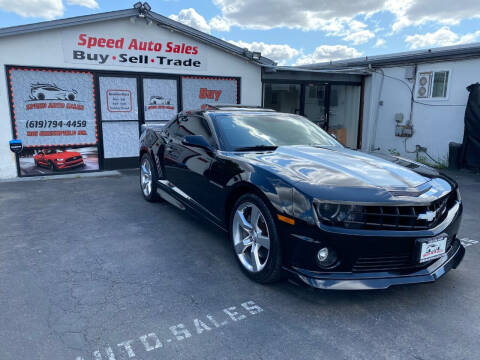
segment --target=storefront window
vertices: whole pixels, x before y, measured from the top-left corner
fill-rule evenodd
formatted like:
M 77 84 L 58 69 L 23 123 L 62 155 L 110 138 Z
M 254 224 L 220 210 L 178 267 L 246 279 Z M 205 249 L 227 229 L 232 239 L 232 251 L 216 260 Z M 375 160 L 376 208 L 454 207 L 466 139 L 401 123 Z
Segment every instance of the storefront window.
M 146 123 L 158 121 L 164 121 L 172 119 L 178 113 L 177 94 L 177 80 L 171 79 L 163 79 L 143 78 L 143 96 L 145 120 Z
M 30 176 L 56 173 L 61 174 L 70 171 L 90 171 L 99 169 L 98 154 L 98 133 L 95 104 L 94 83 L 93 73 L 85 71 L 73 71 L 49 69 L 27 68 L 9 68 L 8 73 L 11 86 L 10 91 L 15 138 L 22 141 L 24 149 L 18 158 L 20 176 Z
M 238 80 L 235 78 L 227 78 L 219 77 L 213 78 L 193 76 L 182 76 L 182 98 L 183 110 L 199 109 L 206 104 L 212 105 L 219 104 L 237 104 L 239 99 L 238 94 Z
M 274 83 L 270 84 L 264 84 L 264 107 L 276 110 L 276 111 L 289 113 L 300 114 L 300 99 L 301 89 L 299 84 L 281 84 Z

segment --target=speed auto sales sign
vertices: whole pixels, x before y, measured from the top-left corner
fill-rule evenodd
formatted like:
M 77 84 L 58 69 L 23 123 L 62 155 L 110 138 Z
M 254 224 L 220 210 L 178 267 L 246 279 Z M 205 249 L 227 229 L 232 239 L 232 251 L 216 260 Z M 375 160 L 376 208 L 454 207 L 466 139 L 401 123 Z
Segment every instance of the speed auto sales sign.
M 191 70 L 206 70 L 206 48 L 189 39 L 188 40 L 172 34 L 167 37 L 156 33 L 154 40 L 143 34 L 138 37 L 119 36 L 94 33 L 84 33 L 65 31 L 63 35 L 63 43 L 64 61 L 71 63 L 78 63 L 96 65 L 128 66 L 133 67 L 164 68 Z

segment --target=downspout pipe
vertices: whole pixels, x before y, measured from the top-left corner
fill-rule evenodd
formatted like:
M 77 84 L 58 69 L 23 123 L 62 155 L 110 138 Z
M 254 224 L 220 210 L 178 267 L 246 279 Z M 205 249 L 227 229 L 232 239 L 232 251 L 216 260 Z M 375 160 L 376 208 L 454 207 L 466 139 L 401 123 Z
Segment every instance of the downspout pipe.
M 381 97 L 383 89 L 384 79 L 385 79 L 384 72 L 382 68 L 379 68 L 377 72 L 377 70 L 373 70 L 374 73 L 381 72 L 381 79 L 379 87 L 375 113 L 373 129 L 372 130 L 372 139 L 370 143 L 370 147 L 369 152 L 375 151 L 380 149 L 375 147 L 377 129 L 379 116 L 380 106 Z

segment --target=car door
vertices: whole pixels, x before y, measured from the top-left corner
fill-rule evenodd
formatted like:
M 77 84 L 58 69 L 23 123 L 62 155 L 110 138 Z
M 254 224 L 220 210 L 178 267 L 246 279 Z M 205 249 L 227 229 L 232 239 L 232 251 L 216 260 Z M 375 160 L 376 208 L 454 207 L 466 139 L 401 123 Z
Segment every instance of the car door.
M 211 186 L 209 182 L 209 173 L 211 165 L 214 160 L 215 156 L 214 152 L 205 149 L 184 145 L 182 141 L 186 135 L 202 135 L 215 149 L 216 143 L 212 131 L 206 119 L 200 116 L 195 116 L 179 116 L 172 125 L 167 129 L 168 135 L 164 153 L 164 160 L 165 178 L 181 191 L 176 190 L 178 194 L 186 199 L 189 197 L 207 209 L 209 208 L 208 203 L 211 199 L 208 190 Z

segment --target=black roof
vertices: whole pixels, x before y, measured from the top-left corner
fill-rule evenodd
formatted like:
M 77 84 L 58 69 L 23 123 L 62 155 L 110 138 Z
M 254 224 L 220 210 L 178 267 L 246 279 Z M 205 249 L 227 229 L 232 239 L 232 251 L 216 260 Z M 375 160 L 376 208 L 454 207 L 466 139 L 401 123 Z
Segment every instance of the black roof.
M 219 110 L 226 111 L 237 111 L 241 110 L 246 111 L 267 111 L 271 112 L 276 110 L 264 108 L 260 106 L 255 105 L 235 104 L 204 104 L 202 107 L 203 111 L 214 111 Z
M 184 110 L 179 114 L 186 115 L 201 115 L 205 113 L 224 113 L 226 114 L 234 112 L 267 112 L 269 113 L 277 111 L 270 109 L 266 108 L 262 108 L 261 106 L 248 105 L 238 104 L 220 104 L 212 105 L 206 104 L 200 109 L 196 109 Z

